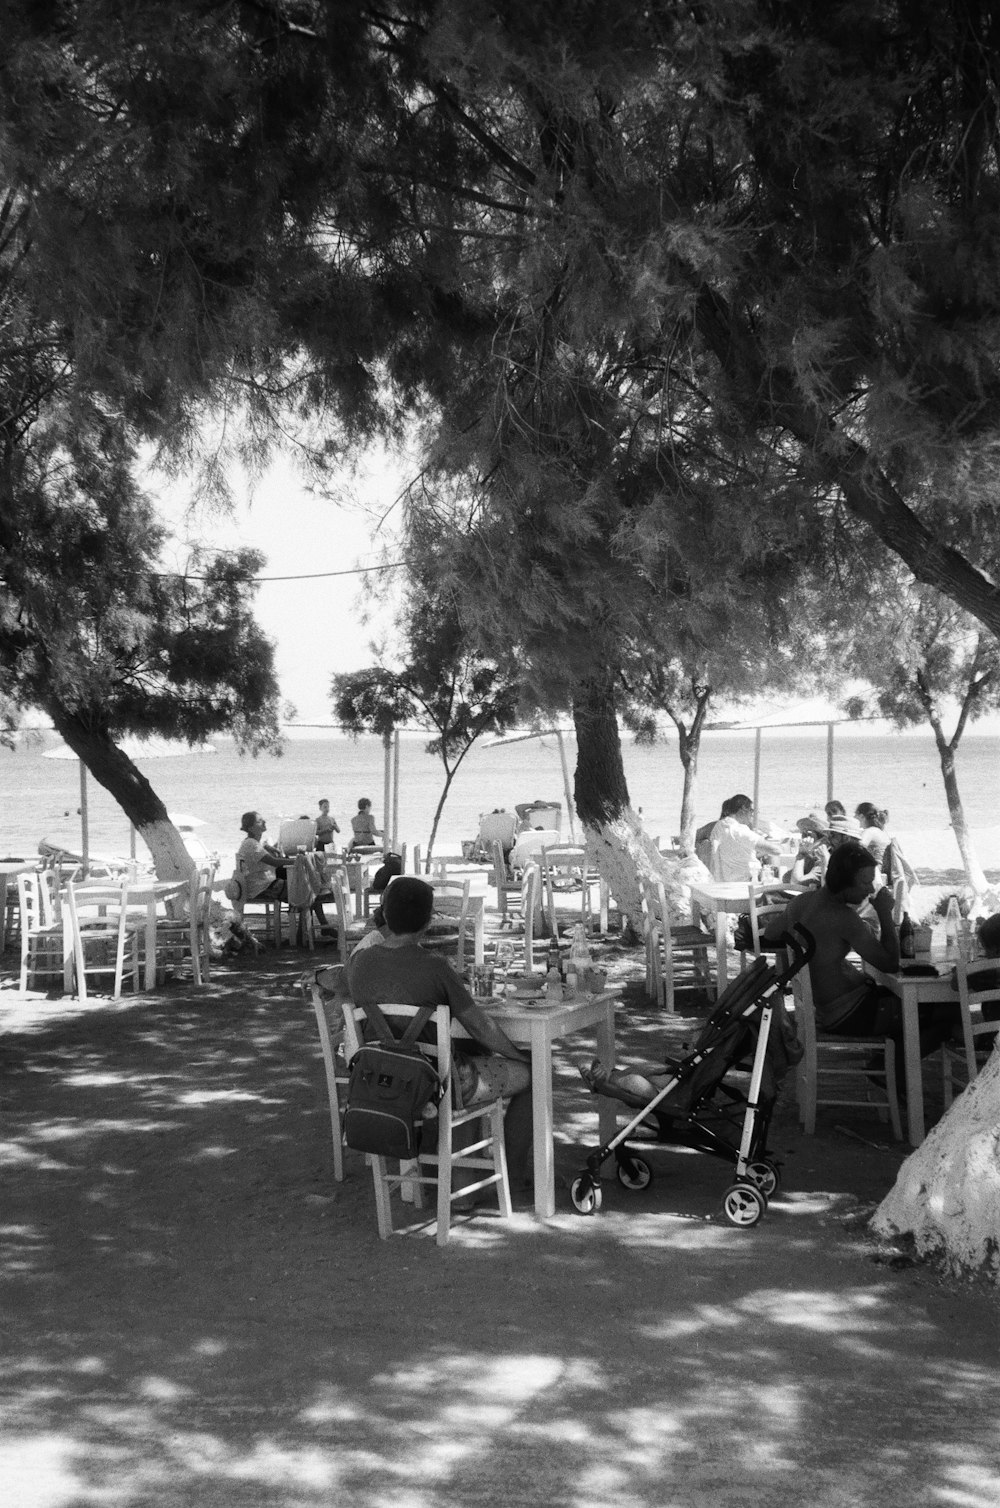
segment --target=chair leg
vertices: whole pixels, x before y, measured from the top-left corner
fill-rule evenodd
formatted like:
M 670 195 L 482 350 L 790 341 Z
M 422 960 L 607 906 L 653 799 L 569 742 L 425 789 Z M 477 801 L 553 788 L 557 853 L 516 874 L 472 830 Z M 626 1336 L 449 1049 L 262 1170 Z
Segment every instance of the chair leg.
M 817 1103 L 817 1085 L 816 1078 L 817 1068 L 815 1048 L 810 1051 L 810 1044 L 806 1043 L 804 1056 L 796 1070 L 799 1114 L 804 1133 L 808 1135 L 815 1135 Z
M 447 1124 L 445 1115 L 439 1115 L 439 1132 L 437 1150 L 437 1210 L 436 1243 L 439 1247 L 447 1245 L 450 1231 L 453 1169 L 452 1164 L 452 1126 Z
M 884 1042 L 886 1089 L 891 1127 L 895 1141 L 903 1141 L 903 1136 L 898 1099 L 896 1071 L 896 1058 L 895 1043 L 887 1037 Z
M 500 1218 L 510 1219 L 512 1215 L 512 1210 L 504 1135 L 504 1107 L 502 1102 L 494 1102 L 490 1112 L 494 1163 L 501 1176 L 497 1188 Z
M 380 1239 L 388 1239 L 393 1231 L 391 1206 L 386 1159 L 378 1156 L 372 1156 L 370 1162 L 373 1179 L 376 1208 L 378 1232 Z

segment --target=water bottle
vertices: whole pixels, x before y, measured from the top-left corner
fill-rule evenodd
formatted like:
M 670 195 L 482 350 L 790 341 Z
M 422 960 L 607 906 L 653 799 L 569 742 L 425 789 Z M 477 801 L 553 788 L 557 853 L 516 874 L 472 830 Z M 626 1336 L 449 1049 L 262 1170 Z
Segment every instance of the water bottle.
M 592 962 L 584 924 L 582 922 L 574 924 L 569 951 L 570 963 L 579 977 Z
M 945 919 L 945 932 L 946 944 L 949 950 L 957 945 L 961 924 L 961 913 L 957 897 L 953 895 L 949 898 Z
M 561 1001 L 563 993 L 561 980 L 558 967 L 550 967 L 547 972 L 545 989 L 547 998 L 551 1001 Z

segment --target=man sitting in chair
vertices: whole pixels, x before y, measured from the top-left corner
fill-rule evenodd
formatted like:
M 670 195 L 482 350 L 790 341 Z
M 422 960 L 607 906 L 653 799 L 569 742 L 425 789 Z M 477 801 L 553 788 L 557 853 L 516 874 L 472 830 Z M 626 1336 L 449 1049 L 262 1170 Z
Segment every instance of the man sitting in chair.
M 361 1009 L 370 1001 L 378 1005 L 401 1004 L 421 1006 L 446 1004 L 471 1038 L 454 1056 L 463 1108 L 492 1101 L 499 1095 L 509 1100 L 505 1117 L 505 1145 L 512 1191 L 531 1185 L 532 1116 L 529 1059 L 475 1001 L 447 960 L 423 949 L 419 943 L 431 920 L 434 904 L 434 888 L 415 876 L 398 876 L 386 887 L 382 903 L 385 929 L 382 945 L 354 952 L 349 963 L 349 982 L 354 1003 Z M 475 1123 L 463 1128 L 470 1142 L 475 1139 Z

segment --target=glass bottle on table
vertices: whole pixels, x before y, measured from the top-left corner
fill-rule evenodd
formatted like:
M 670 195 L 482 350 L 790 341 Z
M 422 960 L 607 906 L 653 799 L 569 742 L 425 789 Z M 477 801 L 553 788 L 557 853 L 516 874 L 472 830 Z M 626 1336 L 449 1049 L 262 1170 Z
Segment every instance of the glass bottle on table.
M 901 959 L 915 959 L 915 937 L 913 924 L 908 912 L 904 912 L 899 928 L 899 946 Z
M 945 936 L 947 949 L 950 955 L 957 948 L 962 919 L 958 898 L 954 894 L 949 898 L 945 918 Z

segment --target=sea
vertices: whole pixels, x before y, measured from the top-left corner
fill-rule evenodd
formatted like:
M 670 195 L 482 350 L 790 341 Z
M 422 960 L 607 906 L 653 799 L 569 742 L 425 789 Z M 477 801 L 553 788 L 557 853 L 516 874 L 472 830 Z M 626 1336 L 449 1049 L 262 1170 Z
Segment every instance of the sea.
M 272 840 L 282 819 L 315 814 L 320 797 L 327 797 L 343 833 L 350 837 L 350 819 L 361 796 L 371 798 L 379 826 L 385 827 L 385 757 L 380 739 L 350 739 L 335 730 L 292 729 L 288 732 L 281 756 L 243 757 L 225 737 L 212 740 L 210 753 L 191 753 L 181 744 L 175 756 L 136 760 L 170 812 L 194 817 L 198 842 L 227 865 L 241 838 L 239 822 L 242 811 L 255 807 L 265 815 Z M 860 800 L 889 809 L 889 831 L 897 835 L 916 868 L 958 870 L 961 860 L 950 824 L 937 750 L 931 733 L 868 723 L 837 725 L 833 747 L 833 793 L 851 812 Z M 480 813 L 537 800 L 561 802 L 563 835 L 571 835 L 573 812 L 568 812 L 559 737 L 483 740 L 472 747 L 454 779 L 441 817 L 435 852 L 459 854 L 461 842 L 477 835 Z M 33 855 L 41 838 L 53 839 L 76 851 L 80 845 L 80 777 L 75 759 L 44 757 L 59 741 L 52 732 L 23 736 L 15 751 L 0 750 L 0 848 L 4 855 Z M 764 729 L 760 749 L 758 821 L 791 831 L 797 818 L 826 802 L 828 757 L 826 728 Z M 666 845 L 678 831 L 683 778 L 676 738 L 641 746 L 623 733 L 623 756 L 630 796 L 650 835 Z M 1000 869 L 1000 733 L 965 733 L 958 752 L 958 780 L 967 820 L 986 872 Z M 396 840 L 426 849 L 445 774 L 439 758 L 426 753 L 427 734 L 401 734 L 396 807 Z M 754 795 L 755 737 L 754 730 L 708 730 L 701 741 L 696 804 L 699 824 L 718 814 L 722 800 L 738 791 Z M 91 778 L 86 785 L 91 853 L 128 855 L 131 824 L 112 798 Z M 571 731 L 561 739 L 572 789 L 577 747 Z M 137 841 L 138 858 L 146 858 L 145 845 Z

